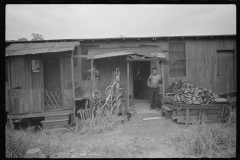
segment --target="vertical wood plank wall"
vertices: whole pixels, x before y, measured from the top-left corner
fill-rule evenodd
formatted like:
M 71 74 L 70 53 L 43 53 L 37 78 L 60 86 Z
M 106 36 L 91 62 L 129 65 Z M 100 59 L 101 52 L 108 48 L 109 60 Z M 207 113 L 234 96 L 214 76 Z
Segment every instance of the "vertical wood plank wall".
M 72 88 L 73 90 L 72 84 L 72 80 L 71 63 L 71 57 L 69 56 L 67 57 L 62 57 L 60 63 L 61 66 L 59 67 L 62 69 L 61 74 L 61 81 L 62 85 L 60 85 L 64 88 L 62 88 L 63 92 L 63 99 L 64 107 L 65 109 L 72 108 L 73 108 L 73 95 Z
M 11 75 L 9 79 L 11 86 L 8 91 L 9 108 L 9 112 L 12 113 L 25 113 L 42 112 L 43 110 L 43 94 L 42 90 L 43 84 L 43 68 L 42 59 L 37 55 L 31 56 L 29 56 L 25 55 L 27 56 L 22 56 L 8 57 L 10 68 L 9 74 Z M 33 73 L 32 70 L 32 65 L 30 60 L 35 59 L 40 61 L 40 72 Z
M 186 77 L 170 77 L 169 72 L 169 66 L 166 61 L 164 64 L 165 89 L 173 82 L 181 79 L 185 79 L 194 84 L 207 88 L 212 91 L 217 93 L 217 50 L 234 50 L 236 53 L 236 42 L 235 38 L 229 37 L 228 38 L 220 37 L 221 38 L 215 37 L 212 38 L 208 37 L 199 37 L 187 38 L 183 39 L 178 37 L 174 38 L 168 38 L 170 39 L 164 38 L 157 38 L 154 42 L 151 38 L 147 39 L 141 39 L 138 41 L 137 39 L 129 40 L 111 40 L 109 41 L 105 40 L 85 41 L 81 44 L 87 45 L 94 44 L 99 46 L 99 48 L 111 48 L 124 46 L 125 47 L 137 47 L 140 45 L 155 45 L 159 46 L 162 51 L 168 51 L 168 46 L 169 42 L 174 42 L 180 41 L 185 42 L 186 48 Z M 161 68 L 158 62 L 153 61 L 151 64 L 151 68 L 156 67 L 158 68 L 159 73 L 161 73 Z M 168 57 L 169 57 L 169 52 L 162 52 Z M 110 68 L 111 64 L 112 63 L 107 63 Z M 102 84 L 98 84 L 102 87 L 103 88 Z M 105 72 L 104 70 L 99 72 Z M 104 59 L 103 62 L 101 63 L 105 63 Z

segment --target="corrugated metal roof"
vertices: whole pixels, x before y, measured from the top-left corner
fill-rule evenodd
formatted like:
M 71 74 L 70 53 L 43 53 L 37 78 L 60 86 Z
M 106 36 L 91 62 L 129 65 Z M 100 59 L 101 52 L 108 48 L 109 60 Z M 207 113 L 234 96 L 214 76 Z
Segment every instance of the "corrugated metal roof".
M 99 38 L 88 38 L 72 39 L 58 39 L 46 40 L 42 40 L 39 42 L 47 42 L 56 41 L 54 42 L 59 41 L 81 41 L 98 40 L 118 40 L 127 39 L 125 40 L 130 39 L 142 39 L 157 38 L 155 39 L 162 38 L 180 38 L 185 37 L 185 38 L 202 37 L 236 37 L 236 34 L 224 34 L 226 35 L 222 34 L 224 35 L 186 35 L 170 36 L 157 36 L 141 37 L 115 37 Z M 5 41 L 5 43 L 28 43 L 29 41 Z M 32 42 L 35 43 L 39 41 L 30 41 Z
M 140 60 L 144 60 L 142 59 L 148 60 L 152 58 L 160 60 L 167 60 L 166 56 L 163 54 L 165 53 L 155 52 L 153 53 L 152 53 L 147 56 L 139 55 L 137 54 L 133 55 L 129 55 L 127 59 L 128 60 L 132 61 L 129 59 Z
M 165 56 L 161 51 L 159 47 L 140 47 L 128 48 L 123 47 L 119 48 L 101 48 L 89 49 L 88 54 L 88 59 L 95 59 L 111 57 L 120 56 L 128 55 L 132 55 L 134 54 L 143 56 L 148 57 L 153 57 L 166 58 Z
M 118 51 L 120 52 L 113 52 L 102 54 L 96 55 L 91 58 L 87 58 L 90 59 L 97 59 L 110 57 L 123 56 L 133 54 L 135 53 L 123 51 Z
M 80 39 L 83 40 L 111 40 L 126 39 L 126 40 L 129 39 L 144 39 L 155 38 L 153 39 L 157 38 L 155 39 L 160 38 L 179 38 L 186 37 L 184 38 L 200 37 L 233 37 L 237 35 L 235 34 L 227 34 L 225 35 L 186 35 L 170 36 L 158 36 L 142 37 L 117 37 L 101 38 L 90 38 Z
M 50 53 L 58 52 L 69 51 L 73 50 L 76 47 L 74 46 L 80 45 L 80 42 L 76 41 L 72 41 L 74 42 L 55 42 L 37 43 L 17 43 L 9 45 L 6 49 L 5 56 L 13 56 L 31 54 Z

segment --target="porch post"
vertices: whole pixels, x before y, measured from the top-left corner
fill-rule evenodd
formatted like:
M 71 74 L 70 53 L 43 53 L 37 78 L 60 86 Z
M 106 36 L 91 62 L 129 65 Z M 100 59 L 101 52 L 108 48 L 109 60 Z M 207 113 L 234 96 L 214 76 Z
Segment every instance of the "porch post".
M 92 92 L 90 94 L 90 97 L 93 92 L 94 90 L 95 77 L 92 71 L 91 73 L 91 81 L 92 85 L 91 90 Z M 91 59 L 91 69 L 93 69 L 93 67 L 94 59 Z M 85 109 L 88 109 L 86 107 L 88 106 L 85 105 Z M 89 101 L 91 100 L 87 100 Z M 91 103 L 92 102 L 90 102 L 90 103 Z
M 164 83 L 165 85 L 164 80 L 164 74 L 163 61 L 161 61 L 161 66 L 162 64 L 161 68 L 162 72 L 162 93 L 163 91 L 162 95 L 162 99 L 164 99 L 164 94 L 165 92 Z
M 75 109 L 76 111 L 75 102 L 75 88 L 74 79 L 75 81 L 74 74 L 74 50 L 72 51 L 71 60 L 71 64 L 72 78 L 72 82 L 73 96 L 73 102 L 74 112 L 73 116 L 74 114 L 73 118 L 74 116 L 74 122 L 76 118 L 75 115 Z
M 129 103 L 129 95 L 130 95 L 129 91 L 130 87 L 129 82 L 130 84 L 130 80 L 129 76 L 130 78 L 129 73 L 129 61 L 127 61 L 127 104 L 125 112 L 125 115 L 128 111 Z

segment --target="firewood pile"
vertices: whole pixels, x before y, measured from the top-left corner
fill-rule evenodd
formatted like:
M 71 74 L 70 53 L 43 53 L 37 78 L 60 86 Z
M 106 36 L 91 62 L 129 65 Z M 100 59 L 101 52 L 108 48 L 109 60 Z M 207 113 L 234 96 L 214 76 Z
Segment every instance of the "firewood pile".
M 167 89 L 165 93 L 171 93 L 175 94 L 169 101 L 172 105 L 174 100 L 175 101 L 179 103 L 190 104 L 208 104 L 215 103 L 215 99 L 219 98 L 218 95 L 213 93 L 205 88 L 198 87 L 197 85 L 194 85 L 190 83 L 185 80 L 178 80 L 180 81 L 173 82 Z

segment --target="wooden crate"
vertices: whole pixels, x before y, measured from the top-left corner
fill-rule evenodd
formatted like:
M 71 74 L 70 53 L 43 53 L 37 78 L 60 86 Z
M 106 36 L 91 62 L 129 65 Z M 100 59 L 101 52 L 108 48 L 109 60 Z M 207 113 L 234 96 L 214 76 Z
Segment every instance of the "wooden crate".
M 222 120 L 225 107 L 225 104 L 206 104 L 208 105 L 202 104 L 195 105 L 193 104 L 182 104 L 174 102 L 174 107 L 169 106 L 174 110 L 172 114 L 172 119 L 177 122 L 180 123 L 186 123 L 184 124 L 193 123 L 200 123 L 209 122 L 207 123 L 217 122 Z

